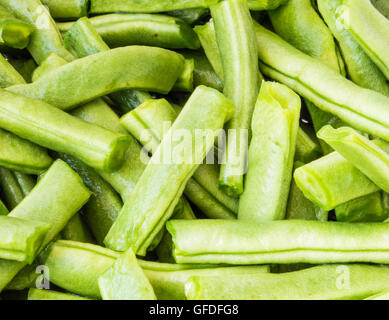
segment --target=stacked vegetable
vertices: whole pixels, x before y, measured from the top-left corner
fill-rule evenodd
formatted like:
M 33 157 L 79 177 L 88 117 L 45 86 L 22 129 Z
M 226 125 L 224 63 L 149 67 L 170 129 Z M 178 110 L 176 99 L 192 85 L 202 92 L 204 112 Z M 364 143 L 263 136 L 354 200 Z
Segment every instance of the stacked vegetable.
M 0 0 L 0 187 L 0 285 L 1 298 L 6 299 L 18 292 L 20 296 L 38 300 L 103 299 L 387 299 L 389 292 L 389 206 L 389 9 L 385 1 L 355 0 L 88 0 Z M 56 289 L 41 288 L 41 271 L 49 270 L 44 276 Z

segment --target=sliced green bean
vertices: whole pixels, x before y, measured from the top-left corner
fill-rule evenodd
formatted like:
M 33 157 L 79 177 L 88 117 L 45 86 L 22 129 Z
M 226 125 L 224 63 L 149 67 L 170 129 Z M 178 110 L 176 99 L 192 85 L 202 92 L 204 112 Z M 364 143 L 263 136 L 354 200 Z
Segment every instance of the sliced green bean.
M 223 191 L 219 189 L 218 182 L 219 171 L 217 165 L 207 164 L 201 164 L 187 184 L 184 191 L 185 195 L 209 218 L 224 219 L 235 219 L 238 211 L 238 201 L 226 195 Z M 136 109 L 121 118 L 121 123 L 150 153 L 155 153 L 163 137 L 177 117 L 177 113 L 165 99 L 155 99 L 146 101 Z
M 185 59 L 184 68 L 182 73 L 180 76 L 177 80 L 173 88 L 174 91 L 188 92 L 192 92 L 194 87 L 194 81 L 193 76 L 194 72 L 195 64 L 193 59 Z
M 35 186 L 37 181 L 36 180 L 33 176 L 16 171 L 13 172 L 17 182 L 19 185 L 24 197 L 28 195 Z
M 386 152 L 372 141 L 363 136 L 353 129 L 349 127 L 342 127 L 338 129 L 335 129 L 330 126 L 324 126 L 318 133 L 318 137 L 324 140 L 334 148 L 337 152 L 369 178 L 369 179 L 386 192 L 389 192 L 389 156 L 387 150 L 389 153 L 389 144 L 382 141 L 377 143 L 385 144 L 386 145 Z
M 8 0 L 1 0 L 0 4 L 13 13 L 18 18 L 28 23 L 32 24 L 35 28 L 35 30 L 31 36 L 30 42 L 28 48 L 35 61 L 39 64 L 49 53 L 53 52 L 61 56 L 67 60 L 70 61 L 74 59 L 70 53 L 63 47 L 61 36 L 52 17 L 50 15 L 46 7 L 38 0 L 22 0 L 18 1 Z
M 42 0 L 42 3 L 48 7 L 50 12 L 51 16 L 56 19 L 72 19 L 82 17 L 88 15 L 89 0 Z
M 252 21 L 246 0 L 227 0 L 211 7 L 211 14 L 215 25 L 216 39 L 221 58 L 224 77 L 224 93 L 235 105 L 235 111 L 234 115 L 227 125 L 227 139 L 220 172 L 219 184 L 230 196 L 238 196 L 243 193 L 243 178 L 245 170 L 251 119 L 259 90 L 261 76 L 258 69 L 257 46 Z
M 51 225 L 43 222 L 22 219 L 10 216 L 0 216 L 0 259 L 13 260 L 28 263 L 32 263 L 48 231 L 51 227 Z
M 156 296 L 150 283 L 137 261 L 136 257 L 133 251 L 129 249 L 118 258 L 111 267 L 98 278 L 99 289 L 103 300 L 156 300 Z
M 15 176 L 14 172 L 8 169 L 0 167 L 0 182 L 2 191 L 2 195 L 7 205 L 10 210 L 14 209 L 23 199 L 25 196 Z
M 181 20 L 170 16 L 151 14 L 111 14 L 107 15 L 103 15 L 90 18 L 89 20 L 103 39 L 111 48 L 132 45 L 144 45 L 175 49 L 185 48 L 190 49 L 199 49 L 200 44 L 196 34 L 188 24 Z
M 162 228 L 164 224 L 170 217 L 188 181 L 213 145 L 216 131 L 222 128 L 224 122 L 228 120 L 233 110 L 233 105 L 219 92 L 211 88 L 200 86 L 195 90 L 178 118 L 163 139 L 158 149 L 151 159 L 133 191 L 126 199 L 122 210 L 118 218 L 110 230 L 104 242 L 107 247 L 122 251 L 130 247 L 140 255 L 145 254 L 147 249 L 156 235 Z M 192 139 L 195 135 L 194 129 L 201 130 L 204 135 L 204 140 L 200 142 L 196 138 L 195 149 L 191 148 L 190 153 L 181 151 L 177 154 L 177 158 L 166 161 L 166 156 L 172 157 L 170 151 L 177 147 L 177 141 L 172 140 L 173 136 L 184 130 L 192 138 L 184 140 L 185 145 L 192 144 Z
M 0 44 L 13 48 L 20 49 L 26 48 L 29 43 L 31 34 L 34 30 L 34 27 L 30 24 L 16 18 L 12 13 L 2 6 L 0 4 Z
M 68 110 L 102 96 L 123 89 L 136 88 L 149 90 L 167 94 L 171 89 L 183 70 L 184 58 L 179 54 L 160 48 L 136 46 L 122 48 L 114 49 L 76 60 L 53 71 L 40 78 L 32 84 L 21 85 L 9 87 L 8 90 L 33 98 L 41 99 L 61 109 Z M 92 80 L 94 85 L 90 86 Z M 68 95 L 70 90 L 72 94 Z
M 71 292 L 85 296 L 96 298 L 100 298 L 100 294 L 98 286 L 98 277 L 111 267 L 120 254 L 105 248 L 94 245 L 69 241 L 56 241 L 45 253 L 43 261 L 48 267 L 50 271 L 50 280 L 55 284 Z M 153 287 L 158 299 L 169 300 L 185 300 L 185 281 L 190 277 L 196 275 L 218 275 L 228 277 L 233 274 L 241 275 L 250 273 L 251 274 L 270 271 L 267 266 L 222 267 L 221 266 L 189 265 L 170 264 L 139 260 L 137 260 Z
M 186 51 L 181 53 L 187 59 L 194 59 L 193 84 L 195 88 L 200 85 L 204 85 L 218 90 L 223 92 L 223 85 L 221 81 L 214 71 L 210 63 L 207 58 L 203 53 L 195 51 Z
M 8 216 L 43 222 L 51 224 L 51 228 L 48 232 L 40 249 L 43 249 L 60 232 L 70 219 L 86 202 L 90 195 L 89 190 L 84 186 L 80 177 L 68 166 L 62 160 L 56 160 L 53 164 L 30 193 Z M 24 263 L 0 260 L 0 292 L 25 265 Z
M 52 162 L 51 157 L 47 154 L 46 150 L 26 140 L 22 139 L 15 135 L 1 129 L 0 130 L 0 143 L 2 146 L 0 153 L 0 165 L 7 168 L 33 174 L 38 174 L 47 169 Z
M 310 300 L 341 300 L 362 299 L 388 289 L 387 281 L 389 274 L 389 269 L 384 266 L 377 266 L 359 265 L 356 264 L 352 265 L 331 265 L 314 267 L 299 271 L 280 274 L 259 274 L 228 277 L 228 279 L 219 277 L 192 277 L 186 284 L 186 294 L 189 300 Z
M 311 101 L 322 110 L 334 114 L 347 123 L 360 130 L 385 139 L 389 140 L 389 108 L 389 98 L 374 91 L 362 88 L 354 84 L 326 65 L 304 54 L 293 47 L 272 32 L 255 23 L 255 27 L 259 46 L 260 69 L 268 76 L 287 85 L 305 98 Z
M 335 208 L 335 212 L 337 221 L 344 222 L 382 222 L 388 217 L 389 213 L 389 208 L 388 204 L 389 196 L 387 193 L 379 192 L 375 192 L 375 193 L 352 200 L 340 205 Z
M 89 300 L 89 299 L 82 297 L 66 293 L 49 290 L 42 289 L 30 288 L 28 294 L 28 300 L 60 300 L 64 301 L 71 300 Z
M 347 31 L 351 33 L 366 53 L 374 62 L 389 81 L 389 58 L 387 54 L 389 47 L 389 20 L 377 10 L 369 0 L 361 0 L 357 2 L 348 0 L 346 0 L 337 13 L 337 21 L 343 25 Z
M 347 67 L 349 77 L 357 84 L 365 88 L 377 91 L 388 96 L 389 96 L 389 86 L 384 75 L 366 53 L 353 36 L 337 19 L 337 13 L 345 2 L 345 0 L 318 0 L 318 7 L 320 12 L 334 36 L 338 42 Z
M 32 75 L 32 82 L 35 82 L 36 80 L 52 71 L 53 71 L 62 66 L 68 63 L 65 59 L 61 57 L 54 53 L 50 53 L 42 62 L 39 67 L 37 67 L 34 71 Z
M 209 12 L 207 8 L 194 8 L 192 9 L 176 10 L 167 12 L 168 15 L 178 18 L 185 21 L 186 22 L 191 25 L 195 23 L 199 20 L 206 16 Z
M 290 0 L 248 0 L 248 3 L 250 10 L 262 11 L 263 10 L 273 10 L 284 4 L 288 2 Z
M 380 189 L 374 183 L 337 152 L 334 152 L 328 155 L 303 166 L 297 169 L 294 174 L 295 181 L 300 189 L 308 199 L 315 203 L 324 209 L 329 211 L 333 209 L 337 206 L 346 202 L 378 191 Z
M 24 78 L 25 82 L 29 83 L 32 82 L 32 75 L 37 66 L 35 62 L 32 58 L 24 59 L 18 59 L 8 58 L 9 61 L 12 65 L 18 72 Z M 16 82 L 14 83 L 9 83 L 11 84 L 9 85 L 21 83 L 20 82 Z
M 95 168 L 108 171 L 113 171 L 121 166 L 123 162 L 124 155 L 129 144 L 127 136 L 118 134 L 80 120 L 42 101 L 25 97 L 3 90 L 0 93 L 1 106 L 0 119 L 0 126 L 9 131 L 21 137 L 48 148 L 75 156 L 89 165 Z
M 290 220 L 255 223 L 251 221 L 244 221 L 214 220 L 209 219 L 205 220 L 171 220 L 165 225 L 172 236 L 174 245 L 174 256 L 177 263 L 248 264 L 258 264 L 277 263 L 281 264 L 298 263 L 331 263 L 356 262 L 387 263 L 389 259 L 388 244 L 385 240 L 389 227 L 387 223 L 331 223 L 318 221 Z
M 252 138 L 248 153 L 248 165 L 244 191 L 239 200 L 239 206 L 238 219 L 255 221 L 280 220 L 285 217 L 286 208 L 292 175 L 295 151 L 300 114 L 301 100 L 294 92 L 285 86 L 277 83 L 263 82 L 255 108 L 252 121 Z

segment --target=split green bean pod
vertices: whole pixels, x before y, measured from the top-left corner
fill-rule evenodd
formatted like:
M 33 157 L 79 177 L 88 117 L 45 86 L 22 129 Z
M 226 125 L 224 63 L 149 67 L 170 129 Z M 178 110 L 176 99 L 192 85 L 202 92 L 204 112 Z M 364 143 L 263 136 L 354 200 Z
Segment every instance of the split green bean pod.
M 189 300 L 323 300 L 340 300 L 363 299 L 386 290 L 387 291 L 389 276 L 389 268 L 384 266 L 375 266 L 352 264 L 354 265 L 330 265 L 314 267 L 299 271 L 279 274 L 260 274 L 237 276 L 232 276 L 228 278 L 216 277 L 193 277 L 186 282 L 186 295 Z
M 212 147 L 215 137 L 215 132 L 223 127 L 224 122 L 230 117 L 234 107 L 221 93 L 211 88 L 200 86 L 193 93 L 175 122 L 163 139 L 160 146 L 148 164 L 132 193 L 125 199 L 123 208 L 118 218 L 110 230 L 104 242 L 107 247 L 120 251 L 124 251 L 130 247 L 139 255 L 144 255 L 156 235 L 162 228 L 164 224 L 170 217 L 184 189 L 186 184 L 206 155 L 207 151 Z M 179 145 L 172 137 L 183 130 L 190 135 L 191 139 L 184 139 L 185 145 L 192 144 L 195 134 L 195 130 L 206 130 L 204 140 L 200 146 L 198 140 L 190 153 L 180 151 L 177 158 L 173 159 L 171 152 Z M 171 160 L 165 162 L 166 156 Z
M 53 283 L 62 288 L 77 294 L 94 298 L 100 298 L 101 296 L 98 285 L 98 278 L 107 270 L 112 266 L 120 254 L 112 250 L 94 245 L 69 241 L 60 240 L 52 244 L 43 256 L 43 263 L 48 266 L 50 273 L 50 278 Z M 185 283 L 190 276 L 201 275 L 222 276 L 226 278 L 233 274 L 238 275 L 262 273 L 270 271 L 268 266 L 231 266 L 229 267 L 191 264 L 185 265 L 161 263 L 141 260 L 137 260 L 149 280 L 158 299 L 167 300 L 185 300 Z
M 183 70 L 184 58 L 178 54 L 161 48 L 137 46 L 126 47 L 114 49 L 76 60 L 61 67 L 41 77 L 34 83 L 9 87 L 7 90 L 29 97 L 43 100 L 63 110 L 68 110 L 102 96 L 119 90 L 132 88 L 148 90 L 166 94 L 170 91 Z M 94 85 L 90 86 L 91 80 Z
M 385 223 L 332 223 L 317 221 L 291 220 L 255 223 L 251 221 L 207 220 L 172 220 L 167 223 L 167 229 L 172 235 L 174 247 L 174 256 L 177 263 L 250 264 L 260 264 L 277 263 L 281 264 L 298 263 L 339 263 L 354 262 L 389 263 L 389 254 L 387 237 L 389 226 Z
M 389 109 L 389 98 L 374 91 L 362 88 L 345 78 L 328 66 L 304 54 L 290 45 L 279 37 L 258 24 L 254 24 L 259 45 L 259 56 L 261 69 L 266 75 L 287 85 L 301 95 L 312 102 L 323 111 L 330 112 L 355 128 L 387 140 L 389 140 Z
M 238 219 L 255 221 L 282 220 L 285 216 L 290 184 L 292 175 L 300 113 L 301 103 L 300 99 L 294 92 L 284 85 L 263 81 L 255 108 L 252 123 L 252 138 L 248 153 L 248 167 L 246 176 L 245 189 L 239 200 L 239 208 Z
M 52 241 L 65 226 L 70 219 L 87 201 L 90 195 L 90 191 L 84 186 L 81 179 L 67 164 L 60 160 L 56 160 L 53 164 L 30 193 L 8 216 L 13 217 L 37 221 L 51 224 L 51 228 L 47 233 L 40 248 L 43 249 L 48 243 Z M 25 265 L 25 263 L 6 260 L 0 260 L 0 290 L 1 292 L 4 288 Z
M 227 0 L 210 7 L 215 27 L 217 45 L 220 53 L 224 78 L 224 88 L 223 93 L 235 104 L 235 111 L 233 116 L 226 126 L 227 134 L 227 139 L 222 162 L 219 181 L 221 188 L 225 189 L 227 194 L 231 196 L 238 196 L 243 193 L 243 178 L 245 171 L 247 152 L 250 136 L 250 123 L 262 78 L 258 70 L 257 44 L 255 40 L 255 33 L 247 2 L 243 0 Z

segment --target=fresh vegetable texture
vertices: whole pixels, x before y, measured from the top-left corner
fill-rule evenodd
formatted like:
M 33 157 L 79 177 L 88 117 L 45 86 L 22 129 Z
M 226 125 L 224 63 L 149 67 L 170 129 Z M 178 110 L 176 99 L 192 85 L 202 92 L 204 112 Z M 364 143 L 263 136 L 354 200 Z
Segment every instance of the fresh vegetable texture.
M 150 300 L 149 313 L 168 315 L 159 300 L 389 300 L 389 0 L 0 0 L 0 300 L 22 299 L 37 300 Z M 178 319 L 189 311 L 178 307 L 175 315 Z M 232 301 L 231 315 L 241 314 Z

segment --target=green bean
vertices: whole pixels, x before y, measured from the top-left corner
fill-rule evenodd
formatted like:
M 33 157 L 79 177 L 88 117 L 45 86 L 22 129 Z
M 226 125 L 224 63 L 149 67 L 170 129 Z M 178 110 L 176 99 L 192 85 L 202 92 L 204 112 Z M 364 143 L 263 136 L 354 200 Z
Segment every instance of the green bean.
M 28 98 L 3 90 L 0 93 L 2 115 L 0 115 L 0 126 L 14 133 L 31 141 L 60 152 L 64 152 L 76 156 L 90 166 L 107 171 L 113 171 L 121 166 L 123 162 L 124 155 L 129 144 L 127 136 L 114 133 L 104 129 L 80 120 L 42 101 Z M 76 144 L 70 143 L 77 140 Z M 45 128 L 44 132 L 41 128 Z
M 273 11 L 269 12 L 270 19 L 275 30 L 281 37 L 306 54 L 325 63 L 336 71 L 341 73 L 344 64 L 342 58 L 339 58 L 338 51 L 333 37 L 330 31 L 312 5 L 310 0 L 290 0 L 283 6 Z M 310 101 L 306 101 L 307 106 L 316 132 L 324 125 L 337 121 L 336 117 L 319 109 Z M 325 154 L 331 153 L 332 149 L 322 141 L 319 141 Z
M 34 27 L 30 24 L 16 18 L 12 13 L 2 6 L 0 4 L 0 44 L 10 47 L 18 49 L 22 49 L 26 48 L 30 40 L 30 34 L 34 31 Z
M 338 42 L 347 67 L 348 74 L 355 83 L 365 88 L 377 91 L 385 95 L 389 96 L 389 86 L 384 75 L 366 53 L 353 36 L 342 24 L 338 22 L 336 14 L 337 12 L 345 2 L 344 0 L 318 0 L 318 7 L 320 12 L 334 36 Z
M 346 202 L 378 191 L 379 189 L 376 185 L 337 152 L 334 152 L 328 155 L 303 166 L 297 169 L 294 174 L 295 181 L 300 189 L 308 199 L 315 203 L 325 210 L 332 210 L 337 206 Z
M 337 21 L 343 25 L 345 29 L 351 33 L 362 48 L 382 72 L 389 81 L 389 58 L 387 55 L 389 48 L 388 32 L 389 28 L 389 20 L 377 10 L 369 0 L 362 0 L 357 2 L 346 0 L 340 9 L 337 15 Z
M 98 277 L 111 267 L 120 254 L 105 248 L 89 244 L 61 240 L 53 243 L 44 255 L 43 262 L 50 269 L 50 280 L 56 285 L 74 293 L 95 298 L 100 298 L 100 294 L 98 286 Z M 189 265 L 169 264 L 138 260 L 139 263 L 153 287 L 158 299 L 169 300 L 181 300 L 185 299 L 185 281 L 190 277 L 194 275 L 218 275 L 228 277 L 233 274 L 251 274 L 270 271 L 267 266 L 221 267 L 221 266 Z
M 4 57 L 0 54 L 0 86 L 1 88 L 5 88 L 12 85 L 19 84 L 24 84 L 25 82 L 23 78 Z
M 69 221 L 68 223 L 64 228 L 61 233 L 62 239 L 89 243 L 95 243 L 95 241 L 88 228 L 83 221 L 79 213 L 76 213 Z
M 389 139 L 389 133 L 386 113 L 388 113 L 389 98 L 374 91 L 362 88 L 344 78 L 338 73 L 326 65 L 302 53 L 287 43 L 270 31 L 255 23 L 255 26 L 258 43 L 260 44 L 259 49 L 260 66 L 262 71 L 268 76 L 287 85 L 305 98 L 311 101 L 322 110 L 334 114 L 347 123 L 360 130 L 385 139 Z
M 321 208 L 305 197 L 302 191 L 298 187 L 295 181 L 293 179 L 290 189 L 287 206 L 286 213 L 286 219 L 289 220 L 297 219 L 300 220 L 311 220 L 328 221 L 328 212 L 327 212 Z M 295 169 L 300 167 L 305 164 L 297 161 L 293 164 Z
M 389 195 L 386 193 L 380 192 L 376 192 L 369 195 L 354 199 L 338 206 L 335 208 L 335 212 L 337 221 L 346 222 L 382 222 L 388 217 L 389 213 L 389 209 L 388 205 Z
M 172 220 L 166 223 L 167 229 L 172 236 L 174 245 L 174 256 L 177 263 L 250 264 L 258 264 L 277 263 L 281 264 L 300 263 L 325 263 L 356 262 L 387 263 L 389 259 L 388 244 L 385 240 L 389 227 L 387 223 L 332 223 L 317 221 L 294 220 L 276 221 L 256 223 L 249 221 L 209 220 Z
M 304 163 L 308 163 L 316 159 L 321 155 L 321 151 L 320 147 L 315 138 L 310 134 L 309 129 L 300 126 L 300 127 L 297 133 L 296 149 L 295 154 L 295 161 L 300 161 Z
M 53 18 L 58 19 L 70 19 L 82 17 L 88 15 L 89 0 L 42 0 L 42 3 L 49 8 L 50 14 Z
M 137 261 L 136 257 L 133 251 L 129 249 L 118 258 L 111 267 L 98 278 L 99 287 L 103 300 L 156 300 L 156 296 L 150 283 Z
M 35 186 L 36 184 L 36 179 L 30 175 L 26 174 L 16 171 L 13 172 L 13 173 L 16 179 L 16 180 L 19 185 L 24 197 L 28 195 Z
M 168 15 L 178 18 L 185 21 L 186 22 L 191 25 L 195 23 L 199 20 L 201 19 L 209 13 L 208 9 L 204 8 L 191 8 L 193 9 L 176 10 L 167 12 Z
M 90 300 L 83 297 L 78 296 L 70 294 L 59 292 L 51 290 L 42 289 L 30 288 L 28 294 L 28 300 L 80 300 Z
M 35 30 L 31 36 L 30 42 L 28 46 L 28 49 L 35 61 L 39 64 L 49 53 L 53 52 L 61 56 L 70 62 L 73 58 L 74 59 L 68 51 L 63 48 L 61 36 L 53 20 L 48 11 L 39 0 L 22 0 L 18 1 L 8 0 L 0 0 L 0 4 L 13 13 L 18 18 L 35 26 Z
M 376 8 L 378 10 L 388 19 L 389 19 L 389 3 L 385 0 L 371 0 L 372 3 Z
M 0 143 L 2 146 L 0 153 L 0 165 L 7 168 L 21 171 L 27 173 L 34 174 L 38 174 L 47 169 L 53 161 L 44 149 L 32 143 L 1 129 L 0 130 Z
M 122 206 L 122 202 L 116 193 L 112 189 L 94 170 L 78 160 L 65 154 L 58 154 L 58 156 L 64 161 L 74 170 L 78 173 L 83 180 L 85 184 L 93 193 L 83 211 L 87 223 L 90 227 L 98 243 L 101 243 L 119 214 Z M 65 237 L 65 240 L 71 240 L 83 242 L 90 242 L 91 238 L 90 236 L 83 234 L 86 232 L 80 232 L 80 234 L 85 236 L 78 238 Z M 78 226 L 83 222 L 79 221 Z M 75 219 L 80 219 L 76 217 Z
M 250 10 L 258 10 L 256 11 L 265 10 L 273 10 L 284 4 L 288 2 L 290 0 L 248 0 L 248 3 Z
M 161 230 L 164 224 L 170 217 L 188 181 L 213 145 L 215 137 L 215 131 L 221 129 L 225 121 L 229 119 L 233 106 L 224 96 L 214 89 L 200 86 L 194 92 L 178 118 L 163 139 L 158 149 L 151 159 L 132 193 L 126 198 L 122 211 L 104 241 L 107 247 L 123 251 L 130 247 L 140 255 L 144 255 L 148 247 L 157 233 Z M 195 128 L 204 134 L 203 141 L 195 141 L 195 148 L 189 153 L 183 154 L 181 150 L 174 158 L 165 162 L 166 156 L 171 157 L 170 151 L 177 147 L 177 141 L 172 141 L 172 137 L 183 130 L 192 138 L 184 140 L 184 144 L 192 143 Z
M 8 216 L 0 216 L 0 259 L 13 260 L 28 263 L 32 263 L 48 231 L 51 227 L 51 225 L 43 222 L 34 221 Z
M 2 191 L 2 195 L 6 203 L 8 208 L 12 210 L 22 201 L 25 196 L 15 176 L 14 172 L 8 169 L 0 167 L 0 182 Z
M 90 18 L 89 20 L 106 43 L 112 48 L 133 45 L 144 45 L 175 49 L 185 48 L 190 49 L 199 49 L 200 44 L 196 34 L 188 24 L 181 20 L 170 16 L 151 14 L 110 14 Z
M 338 129 L 335 129 L 330 126 L 324 126 L 318 133 L 318 137 L 324 140 L 334 148 L 337 152 L 369 178 L 369 179 L 386 192 L 389 192 L 389 185 L 388 181 L 389 177 L 389 156 L 387 152 L 389 152 L 389 143 L 382 141 L 378 141 L 377 144 L 363 136 L 353 129 L 349 127 L 342 127 Z M 380 148 L 380 145 L 384 145 L 385 149 Z
M 53 71 L 62 66 L 68 63 L 66 60 L 54 53 L 50 53 L 42 62 L 39 67 L 37 67 L 34 71 L 32 75 L 32 82 L 35 82 L 36 80 L 52 71 Z
M 183 70 L 184 58 L 179 54 L 163 49 L 151 47 L 131 46 L 123 48 L 114 49 L 76 60 L 53 71 L 40 78 L 32 84 L 21 85 L 9 87 L 8 90 L 33 98 L 41 99 L 61 109 L 68 110 L 102 96 L 122 89 L 135 88 L 150 90 L 162 93 L 168 93 L 171 89 Z M 94 85 L 90 87 L 90 81 L 93 81 Z M 67 94 L 71 91 L 72 95 Z
M 284 85 L 268 82 L 263 82 L 255 108 L 251 125 L 253 134 L 248 153 L 248 165 L 244 193 L 240 196 L 238 219 L 257 221 L 280 220 L 285 217 L 289 191 L 292 175 L 294 158 L 300 114 L 301 100 L 295 93 Z
M 40 274 L 38 273 L 37 272 L 37 267 L 41 264 L 37 261 L 40 259 L 36 259 L 32 264 L 28 265 L 25 266 L 7 285 L 4 289 L 4 291 L 11 290 L 22 290 L 36 287 L 36 281 Z
M 8 58 L 8 60 L 11 64 L 18 72 L 24 78 L 25 82 L 30 83 L 32 80 L 32 75 L 37 66 L 35 62 L 32 58 L 25 59 L 18 59 Z M 14 82 L 16 83 L 11 83 L 13 84 L 22 83 L 20 82 Z
M 196 87 L 200 85 L 204 85 L 218 90 L 223 92 L 223 85 L 221 81 L 214 71 L 210 63 L 207 58 L 203 53 L 194 51 L 186 51 L 184 52 L 179 52 L 187 59 L 193 59 L 194 61 L 193 82 L 193 86 Z
M 194 87 L 193 76 L 195 66 L 194 61 L 193 59 L 185 59 L 183 72 L 182 73 L 177 80 L 172 90 L 176 91 L 187 92 L 192 92 Z
M 1 199 L 0 200 L 0 215 L 3 216 L 9 215 L 8 214 L 9 212 L 7 208 Z
M 41 247 L 42 250 L 63 228 L 71 217 L 85 204 L 91 194 L 83 184 L 81 178 L 62 161 L 57 159 L 30 193 L 8 216 L 24 219 L 39 221 L 51 224 L 51 228 L 48 232 Z M 0 292 L 25 265 L 24 263 L 0 260 Z
M 230 196 L 238 196 L 243 193 L 243 177 L 245 169 L 247 152 L 249 140 L 250 124 L 256 100 L 258 96 L 261 76 L 258 69 L 257 46 L 255 39 L 255 34 L 248 6 L 246 0 L 227 0 L 211 7 L 211 14 L 215 25 L 216 39 L 220 54 L 222 63 L 224 78 L 224 93 L 235 105 L 235 112 L 232 118 L 228 123 L 226 129 L 228 130 L 227 139 L 220 172 L 219 184 Z
M 388 289 L 387 279 L 389 274 L 389 269 L 386 267 L 362 265 L 357 265 L 331 265 L 314 267 L 299 271 L 280 274 L 259 274 L 238 276 L 233 276 L 227 279 L 219 277 L 194 277 L 189 280 L 186 285 L 186 294 L 189 300 L 276 300 L 339 300 L 362 299 Z
M 218 2 L 220 0 L 159 0 L 158 2 L 151 0 L 108 0 L 91 0 L 90 14 L 97 14 L 115 12 L 137 12 L 146 13 L 161 12 L 175 10 L 179 10 L 196 8 L 207 7 Z
M 194 28 L 194 30 L 197 34 L 199 38 L 201 44 L 209 61 L 220 80 L 223 81 L 224 77 L 222 63 L 218 47 L 216 40 L 216 36 L 213 22 L 212 20 L 207 23 L 203 25 L 199 25 Z
M 188 181 L 184 191 L 185 195 L 206 215 L 210 218 L 223 219 L 235 219 L 238 211 L 238 201 L 226 195 L 218 186 L 218 181 L 219 171 L 217 165 L 207 164 L 201 164 L 190 180 Z M 121 118 L 121 123 L 150 153 L 155 153 L 163 137 L 166 133 L 170 126 L 176 119 L 177 113 L 165 99 L 159 99 L 155 100 L 148 100 L 131 112 Z

